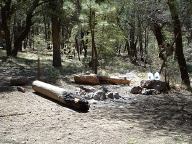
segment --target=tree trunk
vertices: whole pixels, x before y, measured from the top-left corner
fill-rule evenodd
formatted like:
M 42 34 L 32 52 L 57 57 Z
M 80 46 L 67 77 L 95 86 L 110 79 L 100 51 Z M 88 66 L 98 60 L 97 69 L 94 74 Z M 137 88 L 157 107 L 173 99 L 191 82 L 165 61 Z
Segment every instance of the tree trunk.
M 42 94 L 47 97 L 57 101 L 61 103 L 70 108 L 81 111 L 86 112 L 89 110 L 89 104 L 85 99 L 81 98 L 80 98 L 76 96 L 72 93 L 64 89 L 54 86 L 50 84 L 45 83 L 40 81 L 34 81 L 32 84 L 32 88 L 33 88 L 35 92 Z
M 88 54 L 87 50 L 88 52 L 88 41 L 89 43 L 88 38 L 86 38 L 84 48 L 84 58 L 87 58 L 87 52 Z M 89 33 L 90 32 L 86 32 L 86 37 Z
M 147 55 L 147 51 L 149 40 L 149 34 L 147 26 L 145 29 L 145 47 L 144 45 L 145 57 Z
M 187 69 L 186 62 L 183 51 L 182 36 L 181 28 L 181 24 L 179 19 L 178 12 L 176 6 L 176 1 L 174 0 L 168 0 L 168 3 L 172 18 L 173 22 L 174 30 L 174 34 L 175 38 L 176 48 L 175 52 L 179 66 L 181 75 L 181 78 L 184 84 L 188 87 L 190 87 L 190 83 L 189 76 Z
M 139 15 L 138 17 L 138 27 L 139 31 L 138 32 L 139 42 L 140 56 L 140 60 L 143 61 L 144 61 L 143 54 L 144 54 L 143 47 L 143 39 L 142 26 L 141 19 Z
M 135 26 L 131 26 L 130 33 L 130 55 L 129 55 L 131 60 L 132 60 L 136 59 L 134 57 L 136 52 L 135 48 L 136 50 L 135 43 Z
M 60 45 L 60 29 L 61 31 L 60 19 L 58 15 L 60 13 L 55 14 L 54 10 L 58 10 L 59 13 L 60 11 L 61 5 L 60 0 L 56 0 L 54 1 L 50 0 L 49 5 L 50 3 L 50 7 L 52 11 L 51 17 L 52 29 L 52 35 L 53 51 L 53 66 L 56 67 L 60 67 L 62 66 L 61 61 Z
M 4 33 L 6 46 L 6 50 L 7 56 L 10 56 L 11 54 L 11 48 L 12 50 L 11 42 L 10 27 L 10 22 L 11 12 L 10 12 L 12 0 L 7 0 L 5 3 L 5 4 L 1 9 L 2 26 L 2 29 Z
M 81 29 L 81 46 L 84 51 L 84 56 L 86 59 L 87 55 L 87 39 L 85 40 L 84 41 L 85 35 L 86 32 Z
M 90 18 L 89 23 L 91 34 L 91 38 L 92 52 L 92 58 L 91 62 L 92 64 L 92 68 L 95 74 L 97 74 L 98 62 L 97 50 L 95 42 L 95 12 L 94 10 L 90 8 Z
M 81 60 L 80 57 L 80 48 L 78 39 L 78 35 L 76 35 L 75 38 L 75 46 L 77 53 L 79 61 Z
M 32 25 L 33 25 L 32 21 L 33 15 L 34 10 L 36 9 L 39 3 L 39 0 L 34 0 L 34 1 L 31 7 L 28 11 L 27 13 L 25 26 L 23 29 L 14 40 L 14 48 L 12 52 L 12 56 L 16 57 L 18 52 L 22 47 L 22 42 L 25 40 L 29 33 Z

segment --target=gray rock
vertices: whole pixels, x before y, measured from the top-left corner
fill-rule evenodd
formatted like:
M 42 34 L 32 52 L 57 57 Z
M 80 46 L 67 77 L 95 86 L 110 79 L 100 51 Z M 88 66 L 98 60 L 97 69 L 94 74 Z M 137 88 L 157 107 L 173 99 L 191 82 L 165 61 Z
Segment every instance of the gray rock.
M 106 94 L 109 90 L 106 88 L 108 87 L 102 86 L 100 89 L 104 91 Z
M 113 94 L 115 99 L 120 99 L 121 96 L 120 96 L 118 92 L 114 92 Z
M 156 95 L 161 93 L 157 90 L 155 89 L 143 89 L 142 94 L 145 95 Z
M 139 86 L 135 86 L 137 87 L 133 87 L 130 92 L 130 93 L 135 94 L 141 94 L 142 92 L 142 88 Z
M 101 90 L 96 91 L 93 95 L 93 99 L 96 100 L 102 100 L 106 99 L 105 92 Z
M 106 95 L 107 98 L 114 99 L 114 97 L 113 92 L 108 92 Z
M 90 86 L 80 86 L 78 87 L 86 92 L 94 92 L 95 90 L 95 88 Z
M 91 100 L 93 97 L 94 93 L 88 93 L 83 97 L 87 100 Z
M 97 101 L 93 99 L 89 100 L 89 103 L 92 104 L 97 104 L 98 101 Z
M 144 88 L 150 89 L 154 89 L 160 92 L 166 92 L 168 89 L 168 84 L 165 82 L 164 82 L 157 80 L 142 80 L 140 84 L 141 87 Z
M 24 93 L 26 92 L 25 88 L 20 86 L 17 86 L 17 90 Z

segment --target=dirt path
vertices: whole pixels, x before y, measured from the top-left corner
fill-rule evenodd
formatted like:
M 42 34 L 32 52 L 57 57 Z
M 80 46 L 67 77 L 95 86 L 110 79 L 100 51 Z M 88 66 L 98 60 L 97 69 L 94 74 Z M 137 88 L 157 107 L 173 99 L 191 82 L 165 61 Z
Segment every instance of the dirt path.
M 177 96 L 173 95 L 168 97 L 166 96 L 131 96 L 123 101 L 109 101 L 92 104 L 89 113 L 79 113 L 64 107 L 58 104 L 34 94 L 29 89 L 27 93 L 13 92 L 0 93 L 0 143 L 21 143 L 38 144 L 42 143 L 51 144 L 55 143 L 78 144 L 123 144 L 186 144 L 190 144 L 192 140 L 191 134 L 192 130 L 192 119 L 190 111 L 192 112 L 191 104 L 192 107 L 192 102 L 188 95 L 183 96 L 183 100 L 179 94 Z M 182 111 L 174 104 L 181 105 L 187 101 L 187 109 Z

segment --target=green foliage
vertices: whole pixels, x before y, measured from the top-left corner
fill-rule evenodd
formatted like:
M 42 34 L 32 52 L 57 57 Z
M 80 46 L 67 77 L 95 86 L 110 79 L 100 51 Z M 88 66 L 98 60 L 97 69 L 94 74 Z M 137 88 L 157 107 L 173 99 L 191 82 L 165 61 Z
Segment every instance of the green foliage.
M 82 4 L 82 12 L 80 16 L 81 26 L 81 28 L 84 30 L 88 30 L 89 32 L 89 25 L 90 9 L 94 9 L 96 12 L 95 34 L 96 49 L 97 48 L 98 50 L 98 55 L 100 60 L 104 59 L 106 63 L 107 62 L 110 61 L 116 54 L 116 46 L 124 42 L 124 37 L 123 33 L 119 27 L 116 23 L 116 8 L 112 5 L 108 3 L 101 3 L 98 5 L 94 0 L 88 1 L 85 0 Z M 87 37 L 89 41 L 88 43 L 88 47 L 91 47 L 91 35 L 90 33 Z M 79 27 L 76 27 L 76 32 L 78 31 L 77 28 Z
M 35 52 L 29 53 L 27 57 L 22 53 L 18 55 L 32 60 L 37 59 L 35 53 L 39 53 L 38 54 L 44 64 L 51 65 L 52 50 L 47 50 L 46 48 L 48 43 L 52 40 L 51 25 L 50 26 L 51 20 L 50 14 L 54 14 L 60 18 L 62 33 L 57 37 L 61 37 L 62 45 L 67 45 L 70 50 L 75 50 L 75 38 L 77 38 L 80 46 L 82 41 L 81 33 L 82 31 L 86 33 L 83 39 L 86 43 L 88 51 L 87 58 L 83 58 L 84 51 L 80 54 L 81 62 L 69 61 L 63 58 L 63 69 L 58 70 L 48 66 L 48 71 L 46 72 L 51 79 L 57 79 L 61 73 L 65 74 L 86 71 L 89 67 L 89 63 L 91 60 L 91 49 L 92 43 L 90 25 L 94 25 L 94 30 L 95 34 L 94 37 L 98 54 L 98 58 L 100 69 L 109 68 L 109 71 L 118 72 L 124 72 L 129 69 L 135 69 L 136 67 L 130 63 L 131 59 L 127 52 L 128 51 L 123 51 L 127 42 L 130 46 L 132 35 L 133 37 L 136 49 L 136 54 L 138 57 L 136 62 L 143 64 L 140 60 L 140 35 L 141 37 L 141 42 L 143 46 L 144 56 L 145 59 L 154 71 L 158 71 L 162 63 L 159 58 L 159 48 L 151 26 L 154 22 L 159 24 L 162 28 L 162 31 L 165 36 L 165 41 L 172 44 L 174 40 L 172 22 L 169 8 L 166 1 L 140 0 L 81 0 L 70 1 L 72 0 L 58 0 L 59 5 L 57 5 L 55 9 L 51 9 L 51 6 L 45 1 L 40 0 L 40 4 L 33 12 L 33 18 L 32 20 L 33 24 L 31 32 L 28 36 L 34 45 Z M 191 58 L 191 52 L 187 52 L 192 48 L 189 47 L 190 43 L 192 26 L 191 23 L 192 19 L 191 10 L 192 5 L 189 0 L 177 1 L 182 28 L 183 40 L 183 46 L 185 47 L 188 64 L 188 71 L 192 73 Z M 12 15 L 9 23 L 11 32 L 11 38 L 14 39 L 14 26 L 20 25 L 25 27 L 27 13 L 33 1 L 31 0 L 12 0 Z M 179 76 L 179 72 L 177 62 L 171 56 L 167 63 L 167 68 L 170 74 L 174 79 Z M 90 21 L 92 15 L 91 12 L 95 12 L 95 20 Z M 119 48 L 121 48 L 121 54 L 123 58 L 120 56 L 116 58 Z M 98 73 L 102 75 L 106 75 L 110 72 L 106 72 L 102 70 Z M 5 0 L 0 1 L 0 7 L 4 6 Z M 55 1 L 48 1 L 54 4 Z M 132 29 L 135 33 L 130 33 Z M 129 48 L 133 50 L 133 46 Z M 45 34 L 49 35 L 47 38 Z M 46 31 L 45 26 L 47 29 L 47 34 Z

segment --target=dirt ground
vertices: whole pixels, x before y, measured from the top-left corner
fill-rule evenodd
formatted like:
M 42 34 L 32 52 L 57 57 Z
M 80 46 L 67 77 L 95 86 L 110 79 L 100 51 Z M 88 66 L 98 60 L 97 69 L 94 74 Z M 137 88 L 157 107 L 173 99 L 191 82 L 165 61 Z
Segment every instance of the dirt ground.
M 38 144 L 42 143 L 51 144 L 56 143 L 77 144 L 148 144 L 188 144 L 192 143 L 192 100 L 190 94 L 178 93 L 175 92 L 170 94 L 151 96 L 131 95 L 129 92 L 130 88 L 127 86 L 108 86 L 109 89 L 124 92 L 124 98 L 119 100 L 109 100 L 101 102 L 97 102 L 96 104 L 91 104 L 89 112 L 85 113 L 80 113 L 67 108 L 59 104 L 35 94 L 30 87 L 27 87 L 27 92 L 25 93 L 18 92 L 13 89 L 9 89 L 5 92 L 0 92 L 0 143 L 11 143 L 18 144 L 22 143 L 33 144 Z
M 96 103 L 90 103 L 90 110 L 86 113 L 80 113 L 65 107 L 55 102 L 35 94 L 30 85 L 26 87 L 27 92 L 25 93 L 18 92 L 15 87 L 8 86 L 10 77 L 13 76 L 27 76 L 31 81 L 35 79 L 36 75 L 36 70 L 34 66 L 29 63 L 36 64 L 26 59 L 25 58 L 24 65 L 17 64 L 11 61 L 0 63 L 0 144 L 26 144 L 55 144 L 59 143 L 66 144 L 144 144 L 192 144 L 192 99 L 191 94 L 185 91 L 173 91 L 167 94 L 143 96 L 145 95 L 134 95 L 130 94 L 130 86 L 115 86 L 107 85 L 107 89 L 113 92 L 118 92 L 122 98 L 118 100 L 110 100 L 100 101 Z M 62 80 L 58 82 L 61 87 L 75 91 L 78 86 L 71 83 L 66 83 L 69 79 L 64 75 Z M 133 71 L 128 74 L 128 76 L 132 82 L 131 86 L 138 85 L 141 79 L 139 79 L 139 74 Z

